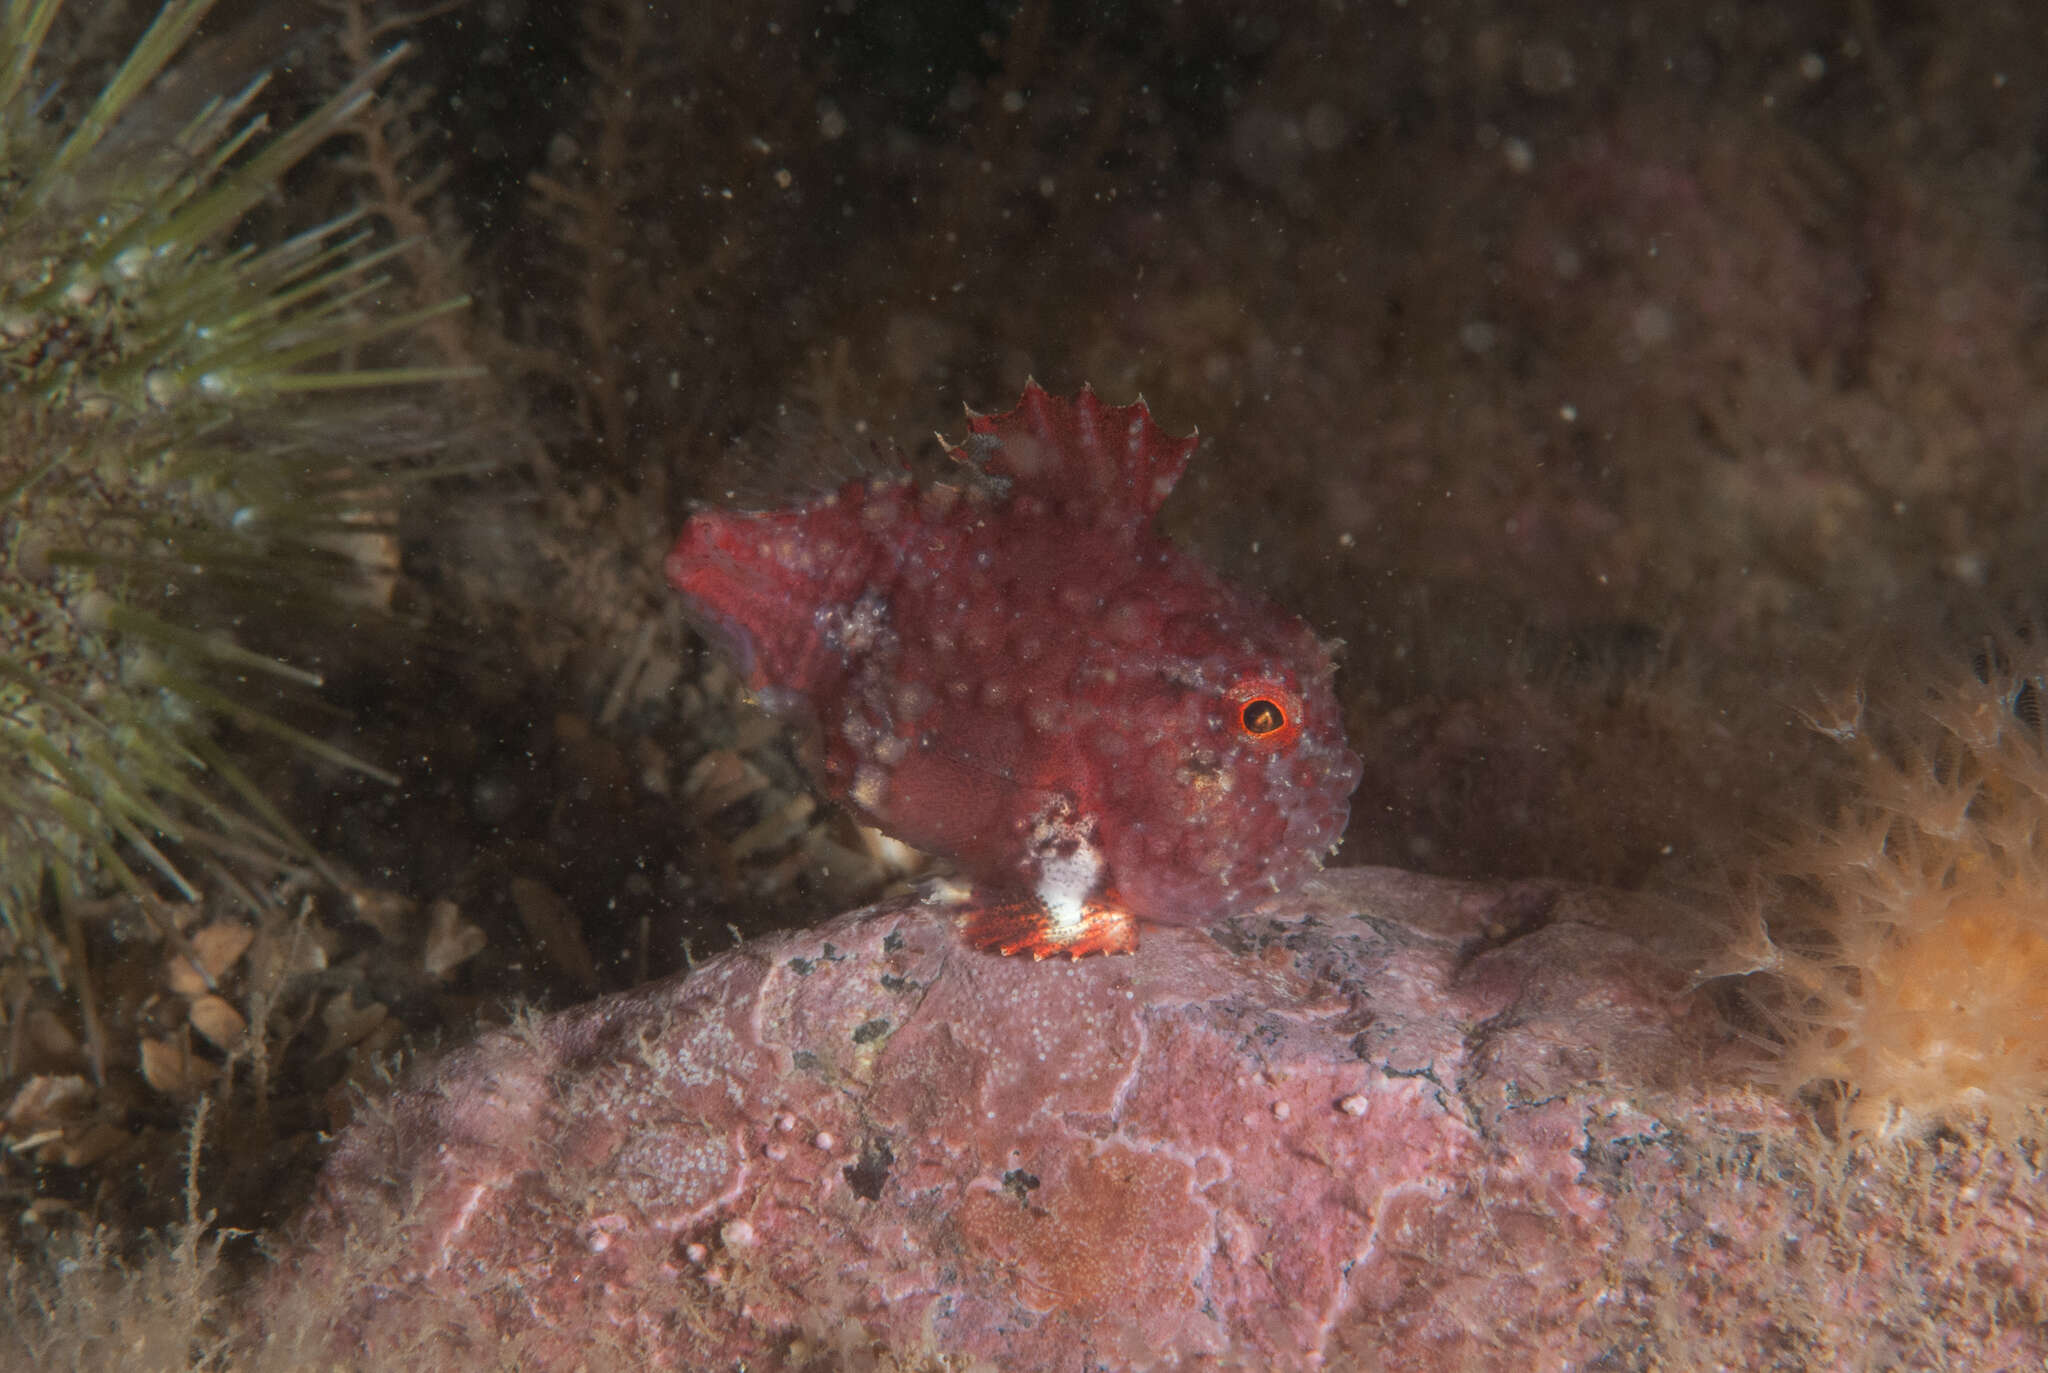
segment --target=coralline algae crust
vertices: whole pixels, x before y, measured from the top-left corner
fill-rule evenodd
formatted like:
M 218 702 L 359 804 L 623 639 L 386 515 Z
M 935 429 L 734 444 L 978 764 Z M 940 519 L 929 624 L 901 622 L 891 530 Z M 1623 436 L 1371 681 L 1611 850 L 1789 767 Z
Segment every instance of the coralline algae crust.
M 341 1339 L 377 1352 L 510 1341 L 526 1366 L 576 1368 L 605 1350 L 676 1366 L 1108 1368 L 1556 1367 L 1654 1343 L 1681 1357 L 1693 1330 L 1713 1330 L 1712 1351 L 1762 1351 L 1793 1327 L 1817 1356 L 1898 1307 L 1886 1273 L 1933 1291 L 1983 1258 L 2040 1245 L 2040 1215 L 1987 1164 L 1938 1252 L 1910 1247 L 1913 1210 L 1869 1189 L 1870 1215 L 1830 1214 L 1797 1169 L 1756 1159 L 1808 1146 L 1796 1114 L 1731 1080 L 1741 1062 L 1723 1025 L 1667 959 L 1631 935 L 1611 902 L 1548 888 L 1478 888 L 1361 868 L 1330 873 L 1278 907 L 1208 929 L 1159 928 L 1133 956 L 1035 963 L 968 949 L 944 906 L 886 905 L 740 947 L 681 977 L 492 1034 L 436 1064 L 341 1139 L 279 1284 L 324 1281 L 344 1294 Z M 395 1237 L 377 1273 L 337 1278 L 367 1237 Z M 1869 1261 L 1835 1263 L 1824 1227 L 1853 1228 Z M 1986 1351 L 2013 1331 L 1958 1323 L 1949 1336 Z

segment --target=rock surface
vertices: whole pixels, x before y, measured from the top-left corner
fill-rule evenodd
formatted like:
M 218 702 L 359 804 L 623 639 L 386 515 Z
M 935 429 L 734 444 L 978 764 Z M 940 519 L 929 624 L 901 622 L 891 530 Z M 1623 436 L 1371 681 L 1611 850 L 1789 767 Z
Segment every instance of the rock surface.
M 1480 888 L 1361 868 L 1327 873 L 1280 908 L 1205 930 L 1147 927 L 1136 956 L 1036 963 L 970 951 L 945 907 L 899 903 L 743 946 L 679 978 L 490 1034 L 435 1064 L 345 1134 L 270 1293 L 332 1292 L 339 1340 L 394 1359 L 492 1347 L 520 1366 L 569 1368 L 635 1361 L 685 1368 L 1502 1368 L 1692 1366 L 1991 1366 L 2044 1354 L 2044 1191 L 2037 1161 L 1954 1143 L 1874 1155 L 1833 1148 L 1794 1112 L 1739 1085 L 1744 1057 L 1640 912 L 1612 898 L 1535 886 Z

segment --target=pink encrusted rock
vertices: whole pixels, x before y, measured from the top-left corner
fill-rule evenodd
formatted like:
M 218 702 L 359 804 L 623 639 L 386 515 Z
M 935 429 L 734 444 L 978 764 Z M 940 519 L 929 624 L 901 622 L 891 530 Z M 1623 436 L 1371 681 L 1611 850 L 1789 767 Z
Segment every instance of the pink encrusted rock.
M 1656 929 L 1620 900 L 1530 885 L 1490 890 L 1364 868 L 1327 873 L 1277 908 L 1201 929 L 1148 927 L 1136 956 L 1036 963 L 969 950 L 944 906 L 891 904 L 735 949 L 684 976 L 493 1034 L 443 1059 L 343 1135 L 271 1295 L 333 1290 L 339 1341 L 377 1359 L 507 1344 L 523 1366 L 725 1368 L 1537 1368 L 1649 1364 L 1826 1367 L 1857 1354 L 1890 1363 L 1989 1367 L 2043 1351 L 2042 1183 L 1998 1151 L 1926 1148 L 1910 1161 L 1833 1151 L 1791 1112 L 1729 1081 L 1741 1064 L 1719 1019 L 1636 929 Z

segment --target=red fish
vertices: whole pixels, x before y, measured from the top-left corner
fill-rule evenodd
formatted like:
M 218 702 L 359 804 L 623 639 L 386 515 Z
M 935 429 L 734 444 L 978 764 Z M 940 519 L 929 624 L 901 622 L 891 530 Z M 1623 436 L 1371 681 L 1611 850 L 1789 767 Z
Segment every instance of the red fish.
M 808 503 L 768 512 L 703 511 L 691 517 L 665 564 L 669 581 L 767 705 L 813 731 L 825 788 L 878 829 L 951 862 L 977 885 L 966 934 L 977 945 L 1038 956 L 1134 950 L 1136 921 L 1200 925 L 1242 909 L 1310 874 L 1339 841 L 1362 764 L 1347 748 L 1332 687 L 1332 657 L 1304 622 L 1224 580 L 1157 534 L 1152 522 L 1198 442 L 1163 434 L 1144 405 L 1106 406 L 1089 390 L 1062 400 L 1029 383 L 1015 411 L 969 417 L 970 437 L 947 453 L 961 465 L 959 482 L 855 481 Z

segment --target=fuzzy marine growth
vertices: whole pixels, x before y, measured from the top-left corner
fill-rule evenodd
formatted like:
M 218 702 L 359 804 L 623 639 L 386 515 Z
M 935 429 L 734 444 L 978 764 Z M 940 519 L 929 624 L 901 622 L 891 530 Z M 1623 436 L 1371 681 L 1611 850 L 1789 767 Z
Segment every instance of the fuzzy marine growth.
M 1343 739 L 1329 653 L 1304 622 L 1219 577 L 1155 533 L 1153 519 L 1198 442 L 1164 435 L 1143 404 L 1107 406 L 1087 390 L 1067 401 L 1029 383 L 1015 411 L 970 418 L 970 438 L 950 449 L 962 480 L 918 485 L 904 478 L 853 483 L 800 507 L 757 513 L 708 510 L 691 519 L 667 561 L 668 578 L 770 706 L 816 730 L 824 785 L 882 831 L 952 861 L 980 885 L 968 937 L 1006 952 L 1079 954 L 1135 947 L 1133 920 L 1197 925 L 1233 912 L 1306 877 L 1338 843 L 1362 766 Z

